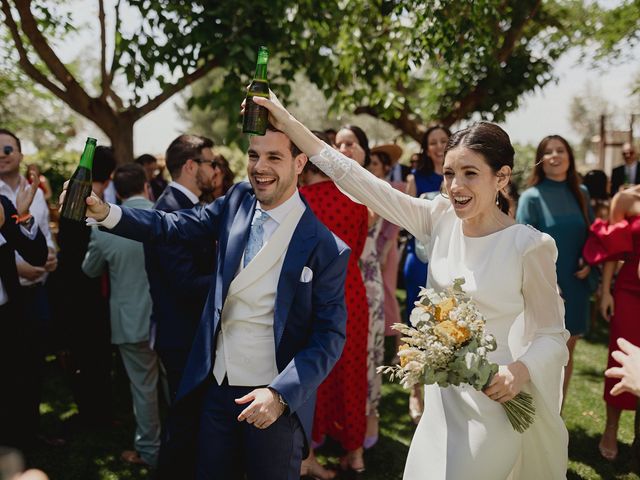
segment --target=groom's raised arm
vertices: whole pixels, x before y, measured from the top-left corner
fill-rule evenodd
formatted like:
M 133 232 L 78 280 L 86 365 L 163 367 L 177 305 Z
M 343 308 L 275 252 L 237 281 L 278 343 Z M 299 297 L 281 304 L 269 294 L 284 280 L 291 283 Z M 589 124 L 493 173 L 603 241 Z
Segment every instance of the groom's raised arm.
M 289 411 L 293 413 L 313 394 L 328 375 L 340 357 L 346 340 L 346 325 L 347 315 L 344 291 L 350 249 L 340 242 L 342 248 L 337 254 L 313 280 L 312 300 L 313 310 L 312 332 L 306 347 L 297 353 L 292 360 L 274 380 L 269 386 L 280 393 L 289 406 Z

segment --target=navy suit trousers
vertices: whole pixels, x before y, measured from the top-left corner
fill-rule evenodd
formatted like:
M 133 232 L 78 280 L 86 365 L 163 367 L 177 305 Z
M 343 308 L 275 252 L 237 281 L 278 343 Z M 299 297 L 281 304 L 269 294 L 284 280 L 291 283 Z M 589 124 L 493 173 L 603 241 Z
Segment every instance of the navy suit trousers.
M 259 429 L 245 422 L 238 422 L 237 417 L 250 403 L 238 406 L 234 401 L 259 387 L 243 387 L 229 386 L 225 380 L 222 386 L 212 379 L 205 394 L 200 422 L 197 473 L 197 480 L 234 480 L 238 479 L 257 480 L 299 480 L 304 444 L 304 432 L 296 415 L 283 415 L 267 429 Z

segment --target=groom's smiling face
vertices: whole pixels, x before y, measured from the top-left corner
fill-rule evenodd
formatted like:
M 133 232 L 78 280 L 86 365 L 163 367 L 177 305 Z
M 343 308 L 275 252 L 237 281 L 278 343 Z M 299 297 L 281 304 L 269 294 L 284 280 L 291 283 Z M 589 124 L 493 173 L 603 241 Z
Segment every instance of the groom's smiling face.
M 296 190 L 298 176 L 302 171 L 307 160 L 304 154 L 293 155 L 291 141 L 284 133 L 268 130 L 264 136 L 252 136 L 248 153 L 247 175 L 256 195 L 263 209 L 268 210 L 279 206 L 291 197 Z

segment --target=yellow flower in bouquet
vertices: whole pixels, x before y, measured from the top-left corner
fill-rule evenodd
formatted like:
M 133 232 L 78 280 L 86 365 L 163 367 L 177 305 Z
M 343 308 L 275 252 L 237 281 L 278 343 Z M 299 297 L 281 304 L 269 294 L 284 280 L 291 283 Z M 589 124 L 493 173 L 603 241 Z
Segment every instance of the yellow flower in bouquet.
M 485 333 L 485 319 L 475 304 L 462 288 L 465 279 L 460 278 L 455 280 L 452 286 L 439 293 L 431 289 L 421 288 L 419 300 L 411 313 L 410 319 L 411 327 L 404 324 L 396 324 L 392 327 L 404 334 L 403 340 L 406 344 L 400 347 L 398 354 L 400 358 L 400 365 L 379 367 L 378 372 L 389 374 L 392 380 L 397 379 L 406 389 L 418 384 L 436 384 L 442 387 L 453 385 L 467 384 L 478 390 L 486 388 L 494 374 L 498 372 L 498 365 L 489 361 L 487 357 L 488 353 L 496 349 L 496 342 L 493 336 Z M 534 419 L 535 409 L 531 395 L 522 391 L 513 399 L 502 404 L 509 420 L 516 431 L 523 432 L 530 426 Z
M 471 334 L 468 328 L 464 326 L 460 326 L 456 323 L 450 320 L 443 320 L 434 327 L 435 333 L 443 340 L 448 341 L 456 345 L 460 345 L 470 339 Z

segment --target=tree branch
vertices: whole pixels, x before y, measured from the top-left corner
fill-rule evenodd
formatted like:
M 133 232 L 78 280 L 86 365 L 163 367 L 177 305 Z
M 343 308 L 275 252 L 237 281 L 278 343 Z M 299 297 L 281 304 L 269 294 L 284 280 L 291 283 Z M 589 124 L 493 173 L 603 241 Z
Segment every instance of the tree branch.
M 120 57 L 119 51 L 115 40 L 118 34 L 121 24 L 120 10 L 121 0 L 118 0 L 115 7 L 115 17 L 114 40 L 114 50 L 111 63 L 108 74 L 109 85 L 111 85 L 114 77 L 115 71 L 117 67 Z M 119 103 L 122 103 L 121 99 Z
M 100 60 L 101 85 L 102 87 L 101 98 L 106 98 L 109 87 L 109 80 L 106 68 L 106 30 L 105 19 L 104 0 L 98 0 L 99 11 L 98 16 L 100 28 L 101 59 Z
M 28 55 L 16 23 L 12 15 L 11 8 L 7 0 L 1 0 L 2 4 L 2 10 L 5 16 L 5 21 L 10 31 L 13 40 L 19 55 L 19 63 L 27 75 L 36 82 L 50 91 L 56 96 L 67 103 L 69 99 L 68 93 L 49 80 L 46 75 L 36 68 L 34 64 L 29 60 Z
M 524 31 L 525 26 L 531 21 L 536 14 L 541 4 L 541 0 L 536 0 L 528 12 L 517 21 L 513 23 L 509 29 L 504 35 L 502 44 L 496 55 L 496 59 L 499 65 L 507 61 L 513 52 Z M 442 119 L 442 123 L 447 127 L 464 117 L 469 113 L 476 109 L 479 104 L 485 99 L 488 92 L 487 88 L 480 81 L 477 86 L 458 101 L 452 111 Z
M 200 67 L 195 70 L 190 74 L 182 77 L 180 80 L 173 84 L 168 85 L 161 93 L 140 107 L 131 107 L 127 110 L 131 111 L 138 119 L 155 109 L 172 96 L 184 88 L 202 77 L 218 65 L 216 58 L 208 61 Z
M 16 0 L 16 8 L 20 16 L 22 30 L 29 40 L 35 51 L 58 81 L 66 88 L 68 94 L 74 98 L 74 109 L 81 109 L 88 112 L 89 105 L 92 99 L 84 90 L 65 66 L 60 60 L 38 28 L 37 23 L 30 9 L 31 0 Z

